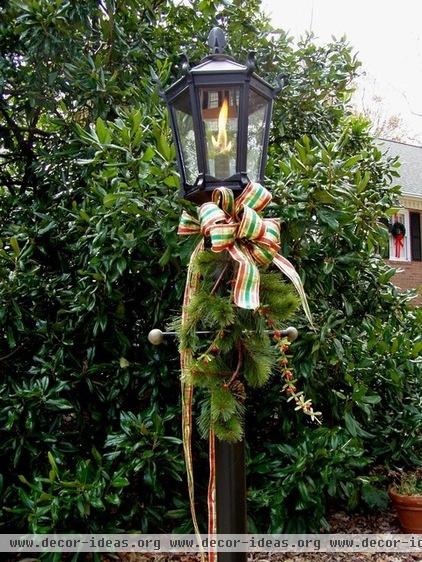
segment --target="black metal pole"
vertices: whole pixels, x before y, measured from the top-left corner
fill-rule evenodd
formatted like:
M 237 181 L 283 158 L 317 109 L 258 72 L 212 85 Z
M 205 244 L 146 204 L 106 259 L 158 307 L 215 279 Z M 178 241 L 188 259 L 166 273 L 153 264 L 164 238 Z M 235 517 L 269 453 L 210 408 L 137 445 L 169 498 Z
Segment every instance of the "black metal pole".
M 244 441 L 232 444 L 216 439 L 215 447 L 216 457 L 216 497 L 217 519 L 217 534 L 243 534 L 247 533 L 246 494 L 245 451 L 245 445 Z M 220 552 L 217 557 L 219 562 L 247 562 L 247 553 L 239 552 Z

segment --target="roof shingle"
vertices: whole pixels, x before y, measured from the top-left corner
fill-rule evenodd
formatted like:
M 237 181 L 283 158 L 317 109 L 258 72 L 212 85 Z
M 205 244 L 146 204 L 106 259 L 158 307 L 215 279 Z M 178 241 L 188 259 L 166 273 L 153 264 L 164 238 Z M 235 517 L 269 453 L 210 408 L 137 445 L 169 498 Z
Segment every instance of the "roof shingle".
M 389 156 L 398 156 L 402 166 L 398 170 L 400 174 L 400 178 L 399 182 L 402 188 L 402 194 L 407 195 L 422 197 L 422 147 L 407 144 L 395 141 L 380 139 L 383 148 L 386 148 Z

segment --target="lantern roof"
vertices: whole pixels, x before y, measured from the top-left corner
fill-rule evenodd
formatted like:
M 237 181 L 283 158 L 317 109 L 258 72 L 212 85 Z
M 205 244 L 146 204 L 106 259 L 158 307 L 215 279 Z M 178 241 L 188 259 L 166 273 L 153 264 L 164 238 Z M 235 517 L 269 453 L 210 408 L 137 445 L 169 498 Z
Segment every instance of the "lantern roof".
M 239 72 L 243 73 L 247 71 L 247 66 L 239 63 L 227 55 L 217 54 L 213 55 L 210 55 L 201 60 L 199 64 L 191 68 L 191 74 L 205 74 L 217 72 L 219 73 L 230 72 Z
M 182 66 L 182 76 L 172 85 L 165 91 L 164 96 L 168 100 L 179 94 L 191 79 L 194 81 L 199 80 L 203 85 L 205 80 L 211 80 L 213 84 L 216 76 L 230 74 L 237 77 L 242 81 L 252 79 L 253 83 L 264 93 L 273 98 L 282 88 L 281 80 L 285 77 L 278 76 L 278 86 L 273 86 L 261 77 L 255 73 L 255 62 L 254 53 L 250 51 L 245 64 L 239 63 L 232 57 L 223 52 L 226 45 L 226 41 L 224 33 L 220 28 L 215 27 L 211 30 L 208 40 L 208 44 L 211 50 L 211 54 L 205 57 L 196 65 L 191 67 L 188 59 L 186 55 L 182 55 L 181 68 Z
M 216 76 L 227 75 L 237 76 L 240 81 L 250 80 L 251 78 L 255 86 L 262 85 L 259 89 L 271 97 L 274 97 L 281 89 L 280 83 L 276 88 L 254 72 L 255 64 L 253 53 L 249 54 L 246 64 L 242 64 L 236 61 L 231 57 L 225 54 L 219 53 L 209 55 L 202 59 L 197 65 L 190 67 L 187 57 L 185 55 L 182 64 L 182 70 L 183 74 L 178 80 L 165 90 L 164 97 L 170 99 L 179 94 L 189 81 L 204 80 L 211 80 L 214 84 Z

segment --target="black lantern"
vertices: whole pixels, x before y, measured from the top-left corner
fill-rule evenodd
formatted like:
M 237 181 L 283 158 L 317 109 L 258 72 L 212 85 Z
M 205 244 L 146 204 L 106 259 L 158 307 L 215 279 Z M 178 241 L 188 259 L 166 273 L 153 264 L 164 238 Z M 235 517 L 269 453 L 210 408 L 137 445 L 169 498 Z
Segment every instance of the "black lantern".
M 198 65 L 190 68 L 186 58 L 182 67 L 185 74 L 163 93 L 170 112 L 170 119 L 176 146 L 181 179 L 182 197 L 198 202 L 207 201 L 215 187 L 226 186 L 239 193 L 251 181 L 263 182 L 273 98 L 282 88 L 281 82 L 276 89 L 254 73 L 254 59 L 251 53 L 245 65 L 238 63 L 232 57 L 222 54 L 226 41 L 222 30 L 214 27 L 209 36 L 208 43 L 212 50 L 212 54 L 202 59 Z

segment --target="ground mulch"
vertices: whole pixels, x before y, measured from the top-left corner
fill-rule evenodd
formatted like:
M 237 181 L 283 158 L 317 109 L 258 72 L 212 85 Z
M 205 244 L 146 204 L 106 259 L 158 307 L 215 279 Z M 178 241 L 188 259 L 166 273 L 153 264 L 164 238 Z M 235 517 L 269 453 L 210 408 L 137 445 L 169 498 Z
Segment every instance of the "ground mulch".
M 367 553 L 330 553 L 308 552 L 303 554 L 291 553 L 256 553 L 248 557 L 248 562 L 407 562 L 422 561 L 422 553 Z M 331 533 L 348 533 L 352 534 L 367 533 L 400 533 L 401 531 L 396 515 L 392 510 L 382 514 L 362 515 L 355 515 L 351 516 L 343 512 L 332 513 L 329 519 Z M 199 557 L 195 555 L 158 554 L 120 553 L 116 559 L 105 558 L 103 562 L 199 562 Z

